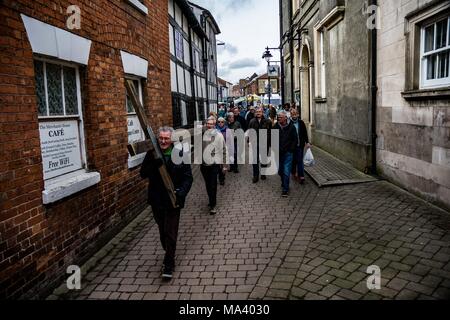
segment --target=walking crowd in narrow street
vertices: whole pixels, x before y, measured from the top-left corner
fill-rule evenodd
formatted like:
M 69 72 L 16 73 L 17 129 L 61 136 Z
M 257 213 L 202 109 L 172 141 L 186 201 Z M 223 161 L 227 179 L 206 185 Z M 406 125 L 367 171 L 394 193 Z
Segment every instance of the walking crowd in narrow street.
M 207 193 L 209 212 L 214 216 L 217 212 L 218 183 L 225 187 L 225 178 L 228 171 L 238 174 L 238 148 L 235 140 L 230 151 L 226 142 L 227 137 L 238 140 L 229 130 L 239 130 L 243 127 L 253 131 L 256 136 L 256 160 L 253 166 L 253 184 L 266 180 L 266 175 L 260 171 L 265 165 L 261 163 L 260 152 L 271 153 L 271 148 L 261 148 L 260 142 L 261 136 L 259 131 L 263 129 L 269 132 L 273 130 L 279 130 L 279 153 L 278 174 L 281 180 L 281 196 L 286 199 L 289 194 L 290 179 L 292 172 L 296 182 L 303 184 L 305 180 L 303 155 L 305 149 L 311 148 L 304 122 L 298 118 L 298 111 L 287 103 L 283 109 L 270 119 L 266 117 L 274 107 L 270 105 L 269 108 L 250 106 L 245 118 L 239 115 L 239 108 L 232 105 L 225 111 L 222 106 L 218 116 L 214 111 L 210 113 L 203 128 L 202 151 L 203 159 L 200 170 L 203 177 Z M 183 159 L 183 150 L 176 149 L 174 145 L 173 128 L 169 127 L 161 127 L 158 132 L 158 143 L 164 157 L 156 160 L 151 157 L 152 153 L 148 151 L 141 168 L 141 177 L 149 179 L 148 196 L 148 202 L 152 208 L 154 218 L 159 228 L 161 244 L 165 252 L 165 256 L 162 269 L 162 278 L 171 280 L 175 267 L 175 256 L 181 210 L 184 206 L 185 200 L 192 186 L 193 178 L 191 166 L 185 163 L 175 164 L 172 160 L 172 152 L 178 152 Z M 166 166 L 175 188 L 177 208 L 173 208 L 158 169 L 164 165 Z M 266 134 L 268 138 L 268 146 L 270 146 L 270 134 Z

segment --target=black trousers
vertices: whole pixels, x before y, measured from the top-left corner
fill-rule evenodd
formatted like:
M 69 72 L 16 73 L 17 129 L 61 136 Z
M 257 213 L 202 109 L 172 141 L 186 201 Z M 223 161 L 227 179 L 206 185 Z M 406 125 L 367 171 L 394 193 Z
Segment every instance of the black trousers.
M 172 270 L 175 266 L 175 255 L 178 232 L 180 217 L 180 209 L 165 208 L 157 207 L 152 207 L 153 215 L 155 220 L 159 227 L 160 239 L 162 246 L 165 251 L 164 265 Z
M 222 169 L 222 165 L 221 167 L 220 165 L 218 174 L 219 180 L 220 183 L 224 183 L 225 181 L 225 174 Z
M 219 165 L 215 164 L 210 166 L 202 165 L 201 166 L 200 170 L 205 181 L 205 184 L 209 200 L 209 206 L 211 207 L 215 207 L 217 203 L 217 183 L 219 171 L 220 170 Z
M 237 139 L 235 139 L 234 146 L 234 161 L 230 166 L 230 171 L 234 171 L 238 170 L 238 166 L 237 151 Z

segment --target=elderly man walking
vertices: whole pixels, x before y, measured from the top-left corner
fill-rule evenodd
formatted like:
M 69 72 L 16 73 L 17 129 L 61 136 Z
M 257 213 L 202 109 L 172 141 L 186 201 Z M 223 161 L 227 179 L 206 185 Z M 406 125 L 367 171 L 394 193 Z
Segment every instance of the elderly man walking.
M 289 187 L 291 171 L 292 169 L 293 155 L 296 149 L 298 139 L 296 130 L 293 125 L 288 123 L 288 119 L 286 111 L 281 111 L 278 116 L 278 121 L 273 130 L 279 130 L 279 174 L 281 178 L 282 184 L 282 197 L 287 197 L 289 192 Z
M 263 110 L 260 106 L 255 113 L 255 117 L 250 121 L 248 129 L 252 129 L 256 131 L 257 139 L 257 158 L 256 164 L 253 164 L 253 183 L 257 183 L 259 181 L 260 173 L 260 151 L 267 152 L 269 150 L 260 150 L 259 130 L 267 130 L 267 138 L 269 139 L 270 135 L 270 131 L 272 127 L 272 122 L 269 120 L 264 118 Z M 267 178 L 262 174 L 260 179 L 264 180 Z M 270 146 L 269 140 L 266 147 Z
M 154 159 L 149 151 L 142 164 L 140 174 L 142 178 L 148 178 L 149 182 L 148 189 L 148 202 L 152 208 L 154 218 L 158 226 L 160 235 L 160 240 L 165 253 L 162 278 L 166 280 L 171 279 L 175 266 L 175 255 L 181 209 L 184 208 L 185 199 L 189 192 L 193 182 L 193 178 L 190 164 L 174 164 L 171 158 L 172 152 L 183 152 L 174 148 L 172 141 L 173 128 L 167 127 L 159 128 L 158 137 L 158 143 L 163 155 L 164 159 Z M 159 168 L 165 164 L 174 185 L 177 201 L 177 208 L 173 208 L 166 188 L 159 173 Z

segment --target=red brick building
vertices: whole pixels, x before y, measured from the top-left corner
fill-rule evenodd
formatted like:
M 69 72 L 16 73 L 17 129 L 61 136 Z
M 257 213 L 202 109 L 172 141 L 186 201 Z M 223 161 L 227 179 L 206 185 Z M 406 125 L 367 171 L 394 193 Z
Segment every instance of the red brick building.
M 41 297 L 67 276 L 66 269 L 69 265 L 80 265 L 121 227 L 146 207 L 146 182 L 139 177 L 139 165 L 142 161 L 142 155 L 131 157 L 127 150 L 128 143 L 141 140 L 143 136 L 132 107 L 127 101 L 124 78 L 133 79 L 154 129 L 163 124 L 172 124 L 167 0 L 75 0 L 71 1 L 59 0 L 5 0 L 0 3 L 0 205 L 0 298 L 20 298 Z

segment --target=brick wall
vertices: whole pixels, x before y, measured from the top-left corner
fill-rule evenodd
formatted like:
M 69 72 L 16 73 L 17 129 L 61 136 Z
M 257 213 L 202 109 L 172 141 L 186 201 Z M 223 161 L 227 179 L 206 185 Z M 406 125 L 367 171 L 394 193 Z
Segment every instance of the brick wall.
M 146 182 L 139 178 L 139 168 L 129 170 L 127 163 L 127 125 L 125 103 L 124 73 L 120 55 L 120 49 L 144 58 L 149 62 L 148 79 L 144 88 L 144 106 L 154 127 L 172 123 L 170 89 L 169 50 L 167 0 L 145 0 L 149 15 L 143 15 L 125 0 L 23 1 L 4 0 L 0 6 L 0 209 L 0 298 L 28 298 L 41 295 L 66 276 L 65 271 L 68 265 L 81 263 L 118 227 L 131 219 L 146 206 Z M 35 89 L 33 55 L 20 14 L 24 14 L 59 28 L 66 29 L 66 8 L 70 5 L 78 5 L 81 10 L 81 30 L 67 30 L 93 41 L 88 64 L 82 70 L 82 96 L 88 167 L 101 173 L 101 183 L 50 205 L 42 205 L 42 192 L 44 188 Z

